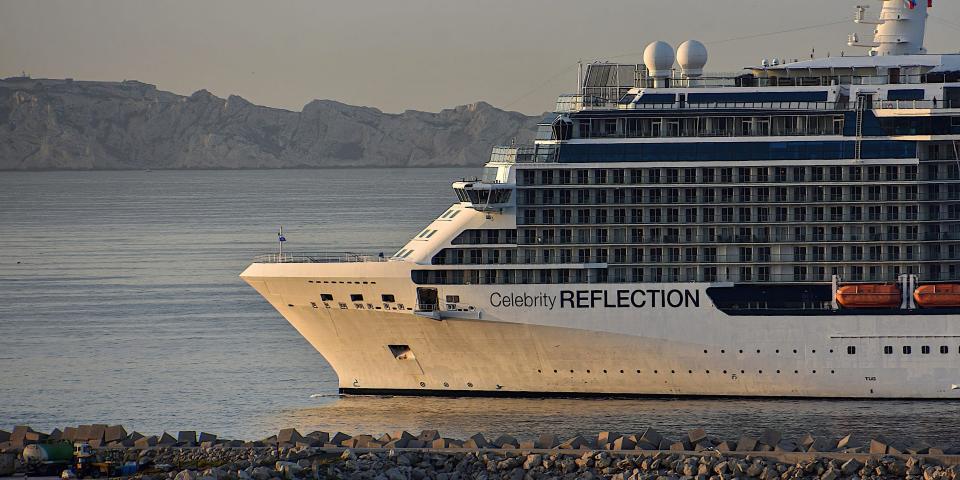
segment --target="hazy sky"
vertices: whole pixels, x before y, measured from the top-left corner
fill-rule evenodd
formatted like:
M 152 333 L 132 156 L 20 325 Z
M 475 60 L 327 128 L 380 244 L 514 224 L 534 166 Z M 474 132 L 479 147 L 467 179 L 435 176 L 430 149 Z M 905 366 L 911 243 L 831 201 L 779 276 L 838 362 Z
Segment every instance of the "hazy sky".
M 628 63 L 640 62 L 644 46 L 655 39 L 677 44 L 692 37 L 705 42 L 711 53 L 707 71 L 732 71 L 766 57 L 804 58 L 815 48 L 818 54 L 862 51 L 845 46 L 847 33 L 857 31 L 869 39 L 869 29 L 849 23 L 767 37 L 730 41 L 734 38 L 852 19 L 856 1 L 840 0 L 473 0 L 188 0 L 0 0 L 0 77 L 27 72 L 30 76 L 98 80 L 136 79 L 185 95 L 204 87 L 220 97 L 235 93 L 255 103 L 297 110 L 314 98 L 329 99 L 396 112 L 408 109 L 433 111 L 479 100 L 532 114 L 550 110 L 557 94 L 575 90 L 576 60 L 607 59 Z M 960 1 L 935 0 L 926 43 L 931 52 L 960 51 Z M 880 10 L 878 0 L 858 0 L 872 5 L 874 15 Z

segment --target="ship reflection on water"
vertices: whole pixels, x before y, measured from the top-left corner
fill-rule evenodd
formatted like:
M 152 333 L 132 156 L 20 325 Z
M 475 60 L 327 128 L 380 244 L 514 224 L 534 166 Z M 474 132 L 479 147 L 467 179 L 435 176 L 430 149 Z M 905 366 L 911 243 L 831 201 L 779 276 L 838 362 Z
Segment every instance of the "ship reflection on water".
M 295 426 L 303 433 L 317 430 L 376 435 L 401 430 L 417 433 L 425 429 L 436 429 L 445 437 L 465 439 L 479 431 L 489 438 L 508 433 L 520 439 L 531 439 L 542 433 L 555 433 L 563 438 L 606 431 L 635 434 L 650 426 L 671 438 L 676 438 L 691 429 L 702 426 L 712 435 L 724 439 L 737 439 L 742 434 L 755 434 L 768 427 L 782 431 L 784 437 L 798 439 L 805 433 L 840 437 L 849 433 L 856 439 L 867 439 L 874 434 L 920 442 L 932 442 L 953 436 L 955 425 L 942 419 L 960 417 L 960 402 L 928 401 L 869 401 L 726 399 L 506 399 L 476 398 L 345 397 L 317 397 L 318 406 L 283 412 L 265 422 L 279 426 Z

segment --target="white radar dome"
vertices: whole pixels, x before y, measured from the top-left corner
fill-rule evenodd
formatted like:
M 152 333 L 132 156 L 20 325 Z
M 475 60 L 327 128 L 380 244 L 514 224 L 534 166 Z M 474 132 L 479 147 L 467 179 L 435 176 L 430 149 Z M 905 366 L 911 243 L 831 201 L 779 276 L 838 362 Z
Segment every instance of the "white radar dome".
M 692 77 L 697 77 L 702 75 L 708 60 L 708 53 L 706 47 L 700 42 L 696 40 L 688 40 L 680 45 L 677 50 L 677 60 L 685 76 Z
M 647 46 L 644 53 L 644 63 L 651 76 L 661 78 L 665 78 L 671 75 L 675 59 L 674 49 L 664 41 L 656 41 Z

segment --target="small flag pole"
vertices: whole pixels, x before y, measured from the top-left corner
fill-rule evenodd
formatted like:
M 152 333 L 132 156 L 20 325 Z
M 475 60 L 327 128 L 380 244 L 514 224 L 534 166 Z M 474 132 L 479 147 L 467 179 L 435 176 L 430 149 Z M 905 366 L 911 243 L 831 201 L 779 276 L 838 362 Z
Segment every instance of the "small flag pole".
M 282 261 L 283 253 L 283 243 L 285 240 L 283 233 L 282 225 L 281 224 L 280 229 L 278 234 L 279 256 L 281 261 Z

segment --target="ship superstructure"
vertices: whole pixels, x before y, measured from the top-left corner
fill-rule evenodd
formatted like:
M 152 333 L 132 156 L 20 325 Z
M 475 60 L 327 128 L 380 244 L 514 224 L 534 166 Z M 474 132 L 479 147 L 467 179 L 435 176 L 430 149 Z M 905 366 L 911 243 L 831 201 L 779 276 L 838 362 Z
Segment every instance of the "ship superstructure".
M 851 36 L 849 44 L 870 48 L 869 54 L 797 61 L 765 60 L 737 75 L 706 75 L 707 49 L 693 40 L 676 49 L 660 41 L 647 47 L 642 65 L 591 63 L 578 76 L 578 92 L 558 98 L 555 112 L 542 120 L 533 146 L 496 147 L 480 178 L 452 184 L 458 201 L 390 258 L 319 254 L 263 255 L 241 275 L 323 354 L 339 375 L 341 392 L 434 395 L 718 395 L 883 398 L 960 398 L 960 55 L 931 55 L 923 51 L 923 30 L 930 2 L 884 1 L 879 21 L 867 21 L 861 6 L 856 21 L 876 25 L 873 43 Z

